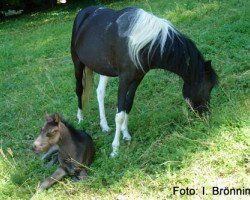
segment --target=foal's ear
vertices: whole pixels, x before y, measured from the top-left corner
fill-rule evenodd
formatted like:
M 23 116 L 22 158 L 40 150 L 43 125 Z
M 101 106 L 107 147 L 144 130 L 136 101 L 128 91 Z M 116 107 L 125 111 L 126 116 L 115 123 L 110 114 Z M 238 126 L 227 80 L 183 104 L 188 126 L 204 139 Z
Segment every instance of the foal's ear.
M 44 115 L 44 117 L 46 121 L 50 121 L 51 119 L 52 118 L 48 115 L 47 110 Z
M 60 117 L 58 113 L 55 113 L 54 116 L 54 122 L 59 123 L 60 121 Z

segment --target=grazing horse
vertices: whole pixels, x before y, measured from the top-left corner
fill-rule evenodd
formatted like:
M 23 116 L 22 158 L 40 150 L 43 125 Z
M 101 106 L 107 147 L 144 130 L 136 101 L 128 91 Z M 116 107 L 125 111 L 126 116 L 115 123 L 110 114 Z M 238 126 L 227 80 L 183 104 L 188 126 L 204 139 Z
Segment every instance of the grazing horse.
M 170 22 L 164 19 L 159 18 L 141 9 L 133 7 L 126 8 L 118 11 L 106 8 L 92 6 L 79 11 L 74 22 L 72 34 L 71 49 L 72 59 L 75 67 L 76 87 L 76 93 L 78 97 L 78 109 L 77 116 L 80 121 L 82 118 L 82 108 L 89 90 L 92 78 L 92 71 L 102 75 L 98 97 L 102 100 L 107 82 L 107 77 L 119 77 L 118 98 L 117 113 L 115 117 L 116 128 L 115 135 L 112 145 L 112 158 L 118 154 L 120 134 L 122 130 L 125 139 L 130 140 L 131 138 L 128 131 L 128 115 L 132 107 L 136 90 L 145 75 L 149 70 L 159 68 L 170 71 L 180 76 L 184 80 L 183 91 L 183 96 L 188 101 L 192 108 L 200 114 L 208 110 L 208 106 L 211 92 L 217 81 L 217 76 L 211 65 L 211 61 L 205 61 L 202 55 L 195 45 L 194 42 L 176 30 Z M 107 123 L 103 120 L 104 130 Z

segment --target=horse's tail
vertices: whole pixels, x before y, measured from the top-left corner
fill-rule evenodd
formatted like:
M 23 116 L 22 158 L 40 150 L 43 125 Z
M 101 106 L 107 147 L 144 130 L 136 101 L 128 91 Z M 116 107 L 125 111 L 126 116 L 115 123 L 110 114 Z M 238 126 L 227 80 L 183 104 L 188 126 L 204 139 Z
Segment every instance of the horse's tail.
M 83 88 L 82 99 L 82 104 L 83 110 L 86 110 L 88 104 L 92 89 L 93 81 L 93 71 L 87 67 L 85 65 L 84 71 L 83 69 L 82 84 Z

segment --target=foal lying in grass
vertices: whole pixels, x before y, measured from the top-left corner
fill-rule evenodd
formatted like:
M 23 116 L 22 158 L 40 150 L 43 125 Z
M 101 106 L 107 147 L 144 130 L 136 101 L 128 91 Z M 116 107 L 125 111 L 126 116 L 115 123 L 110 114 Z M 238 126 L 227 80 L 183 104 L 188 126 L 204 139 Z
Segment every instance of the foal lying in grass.
M 42 129 L 40 134 L 34 143 L 32 147 L 35 153 L 41 152 L 45 152 L 53 146 L 58 145 L 59 149 L 58 158 L 60 165 L 58 169 L 49 177 L 44 180 L 40 185 L 39 189 L 42 190 L 49 188 L 53 184 L 61 179 L 66 175 L 73 176 L 79 180 L 84 179 L 87 175 L 86 170 L 86 166 L 88 166 L 92 163 L 95 152 L 92 139 L 88 134 L 75 129 L 65 121 L 61 120 L 60 116 L 56 113 L 50 116 L 46 112 L 45 119 L 46 121 Z

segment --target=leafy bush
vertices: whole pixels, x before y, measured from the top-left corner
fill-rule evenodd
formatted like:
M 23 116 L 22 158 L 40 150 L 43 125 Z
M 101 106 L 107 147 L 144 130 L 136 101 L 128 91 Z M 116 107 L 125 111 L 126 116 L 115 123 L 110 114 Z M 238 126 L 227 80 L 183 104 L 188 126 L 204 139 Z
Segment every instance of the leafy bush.
M 6 0 L 5 2 L 4 0 L 1 6 L 1 10 L 16 9 L 32 10 L 33 9 L 39 7 L 52 7 L 57 4 L 57 0 Z

